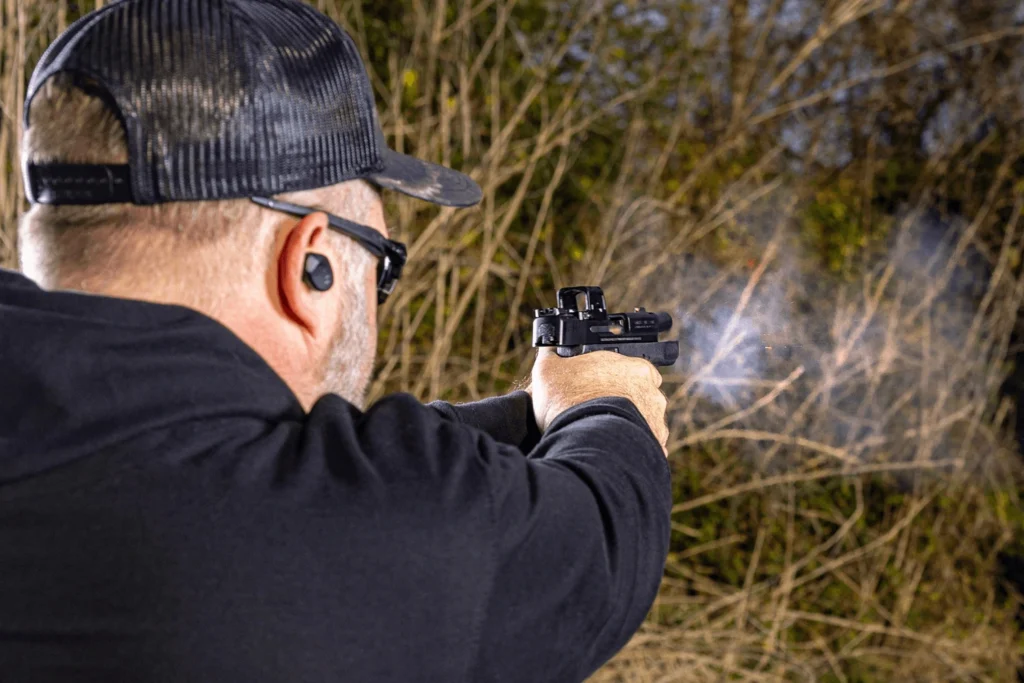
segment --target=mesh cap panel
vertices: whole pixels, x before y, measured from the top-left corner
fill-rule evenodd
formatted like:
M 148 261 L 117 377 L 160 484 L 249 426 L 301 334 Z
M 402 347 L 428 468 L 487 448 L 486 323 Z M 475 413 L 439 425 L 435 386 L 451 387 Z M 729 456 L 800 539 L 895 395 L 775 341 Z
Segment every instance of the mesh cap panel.
M 116 104 L 128 137 L 131 200 L 140 204 L 249 197 L 318 188 L 360 177 L 438 203 L 462 206 L 479 202 L 480 189 L 465 175 L 391 151 L 385 146 L 367 73 L 353 40 L 335 22 L 298 0 L 121 0 L 78 20 L 46 51 L 30 82 L 25 112 L 26 126 L 32 98 L 52 75 L 66 71 L 93 82 Z M 72 189 L 91 175 L 81 167 L 51 172 L 26 169 L 32 199 L 49 203 L 76 203 L 73 192 L 61 193 L 62 184 Z

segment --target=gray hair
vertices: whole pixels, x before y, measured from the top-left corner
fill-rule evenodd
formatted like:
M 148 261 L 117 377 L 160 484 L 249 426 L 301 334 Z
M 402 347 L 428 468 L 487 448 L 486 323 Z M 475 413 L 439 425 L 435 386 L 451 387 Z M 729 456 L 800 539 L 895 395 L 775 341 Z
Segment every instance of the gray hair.
M 245 199 L 196 202 L 178 202 L 148 206 L 121 204 L 93 206 L 33 206 L 19 224 L 19 251 L 22 269 L 44 286 L 98 291 L 116 284 L 125 290 L 156 277 L 164 279 L 162 285 L 201 305 L 216 304 L 231 283 L 225 281 L 223 263 L 229 258 L 235 283 L 243 273 L 257 274 L 266 264 L 274 247 L 274 230 L 282 218 Z M 128 153 L 124 126 L 103 100 L 74 86 L 70 76 L 59 74 L 45 84 L 33 101 L 22 145 L 22 157 L 30 163 L 127 163 Z M 353 181 L 332 187 L 280 195 L 286 200 L 331 211 L 362 222 L 377 193 L 364 181 Z M 340 256 L 355 265 L 367 263 L 358 246 L 338 234 L 336 244 Z M 196 283 L 205 285 L 197 292 Z

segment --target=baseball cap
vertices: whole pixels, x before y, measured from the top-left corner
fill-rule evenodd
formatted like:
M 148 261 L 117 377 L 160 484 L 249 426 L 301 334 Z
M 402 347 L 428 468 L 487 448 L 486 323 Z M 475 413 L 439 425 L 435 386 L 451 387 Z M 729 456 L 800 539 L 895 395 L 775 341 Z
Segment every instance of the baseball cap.
M 47 80 L 59 73 L 67 73 L 76 85 L 103 98 L 119 115 L 126 131 L 129 164 L 24 164 L 23 171 L 29 200 L 44 204 L 155 203 L 228 199 L 314 189 L 358 178 L 439 205 L 465 207 L 480 202 L 481 188 L 465 174 L 390 150 L 382 132 L 367 71 L 352 38 L 332 20 L 300 0 L 117 0 L 73 23 L 44 53 L 29 82 L 24 113 L 27 128 L 32 100 Z

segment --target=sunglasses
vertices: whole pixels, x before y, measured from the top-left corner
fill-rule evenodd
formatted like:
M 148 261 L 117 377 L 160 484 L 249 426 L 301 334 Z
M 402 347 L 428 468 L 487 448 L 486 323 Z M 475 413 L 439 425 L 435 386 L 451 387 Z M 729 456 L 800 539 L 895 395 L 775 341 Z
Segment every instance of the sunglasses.
M 378 258 L 377 283 L 378 305 L 382 305 L 393 291 L 400 277 L 407 258 L 407 250 L 404 244 L 384 238 L 378 231 L 368 226 L 362 225 L 317 209 L 305 207 L 265 197 L 250 197 L 251 200 L 262 207 L 299 217 L 304 217 L 314 213 L 325 213 L 328 218 L 329 227 L 353 239 Z

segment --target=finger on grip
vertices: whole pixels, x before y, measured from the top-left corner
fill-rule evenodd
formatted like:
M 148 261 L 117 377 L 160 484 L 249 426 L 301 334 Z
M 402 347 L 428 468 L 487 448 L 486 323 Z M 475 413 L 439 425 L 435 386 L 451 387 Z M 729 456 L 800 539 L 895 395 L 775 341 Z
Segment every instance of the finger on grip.
M 651 363 L 644 359 L 637 358 L 632 361 L 636 364 L 634 366 L 638 376 L 649 380 L 657 387 L 662 386 L 663 378 L 661 372 Z
M 663 383 L 663 376 L 656 366 L 648 362 L 648 365 L 652 374 L 652 378 L 654 382 L 656 387 L 660 388 Z

